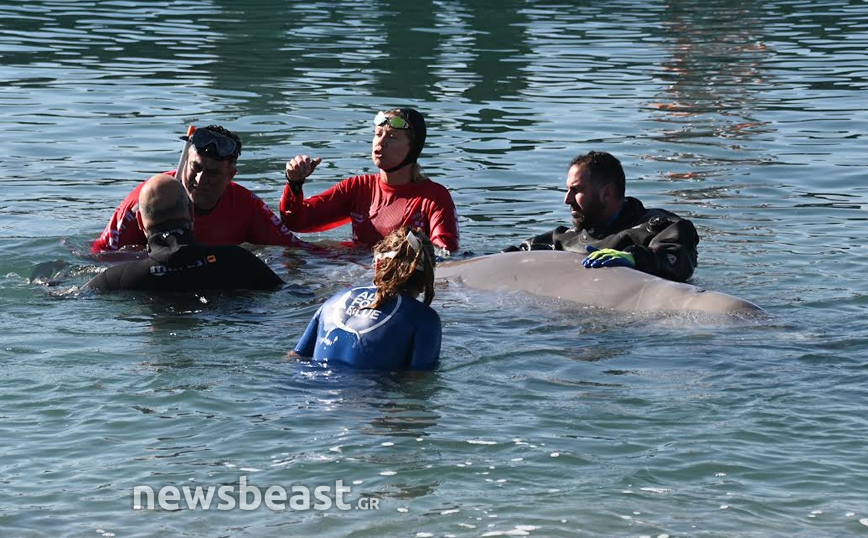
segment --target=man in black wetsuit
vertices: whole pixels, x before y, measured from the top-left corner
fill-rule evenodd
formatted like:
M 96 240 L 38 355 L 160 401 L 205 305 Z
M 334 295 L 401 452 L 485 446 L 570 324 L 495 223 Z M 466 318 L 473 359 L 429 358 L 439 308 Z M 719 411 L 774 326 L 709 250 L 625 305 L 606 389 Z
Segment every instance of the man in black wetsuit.
M 182 184 L 170 175 L 157 175 L 147 182 L 140 192 L 137 220 L 148 239 L 148 259 L 130 262 L 110 267 L 86 284 L 87 288 L 103 291 L 138 290 L 163 291 L 184 291 L 208 289 L 275 289 L 284 283 L 264 262 L 242 247 L 234 245 L 204 246 L 193 239 L 189 198 Z
M 563 226 L 525 241 L 518 247 L 508 247 L 505 252 L 521 250 L 561 250 L 589 253 L 583 264 L 586 268 L 613 266 L 626 266 L 673 281 L 685 281 L 691 277 L 697 264 L 697 245 L 700 239 L 692 222 L 663 209 L 646 209 L 639 199 L 625 196 L 625 175 L 620 162 L 609 153 L 593 151 L 577 157 L 571 163 L 567 178 L 565 204 L 570 206 L 573 219 L 573 229 Z

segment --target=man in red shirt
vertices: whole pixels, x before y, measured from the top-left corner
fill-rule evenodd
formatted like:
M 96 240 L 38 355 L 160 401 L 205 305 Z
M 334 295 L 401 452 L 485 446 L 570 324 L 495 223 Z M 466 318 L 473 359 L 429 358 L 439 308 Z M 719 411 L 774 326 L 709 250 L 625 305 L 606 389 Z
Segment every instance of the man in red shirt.
M 194 236 L 197 241 L 206 245 L 251 243 L 265 245 L 298 246 L 302 244 L 258 196 L 232 181 L 237 172 L 237 159 L 241 152 L 242 143 L 237 135 L 220 126 L 211 125 L 195 130 L 191 138 L 188 155 L 180 170 L 154 176 L 175 176 L 183 184 L 194 207 Z M 146 182 L 143 182 L 127 196 L 117 208 L 101 236 L 92 244 L 91 253 L 96 253 L 134 248 L 145 248 L 148 240 L 136 221 L 139 194 Z

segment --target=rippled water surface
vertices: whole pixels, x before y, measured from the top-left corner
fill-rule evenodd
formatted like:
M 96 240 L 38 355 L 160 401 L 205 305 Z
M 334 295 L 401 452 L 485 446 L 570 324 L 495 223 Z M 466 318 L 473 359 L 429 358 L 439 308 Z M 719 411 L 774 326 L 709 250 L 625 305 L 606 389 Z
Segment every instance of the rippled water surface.
M 2 537 L 113 536 L 418 536 L 704 536 L 725 537 L 862 536 L 868 532 L 868 425 L 866 189 L 868 3 L 861 1 L 739 1 L 605 2 L 503 1 L 167 2 L 54 0 L 0 1 L 0 528 Z M 324 157 L 308 188 L 312 194 L 351 174 L 369 170 L 370 121 L 377 109 L 410 104 L 426 112 L 430 132 L 422 163 L 432 177 L 449 187 L 458 207 L 464 250 L 487 254 L 569 220 L 561 191 L 570 158 L 592 149 L 609 150 L 625 163 L 629 194 L 692 219 L 702 235 L 695 284 L 750 299 L 770 314 L 759 320 L 722 319 L 683 314 L 614 313 L 551 300 L 442 286 L 434 302 L 444 322 L 443 366 L 431 376 L 410 377 L 325 370 L 283 361 L 322 300 L 343 286 L 369 279 L 364 260 L 324 259 L 271 247 L 255 249 L 289 284 L 279 293 L 85 296 L 76 288 L 105 266 L 80 254 L 101 231 L 115 205 L 144 178 L 177 164 L 181 134 L 189 124 L 223 123 L 245 140 L 237 180 L 277 207 L 284 161 L 301 152 Z M 237 485 L 241 475 L 259 487 L 347 483 L 350 501 L 376 499 L 380 510 L 133 510 L 132 487 Z M 57 259 L 65 268 L 56 286 L 29 280 L 35 269 Z M 331 247 L 350 234 L 342 229 L 305 237 Z

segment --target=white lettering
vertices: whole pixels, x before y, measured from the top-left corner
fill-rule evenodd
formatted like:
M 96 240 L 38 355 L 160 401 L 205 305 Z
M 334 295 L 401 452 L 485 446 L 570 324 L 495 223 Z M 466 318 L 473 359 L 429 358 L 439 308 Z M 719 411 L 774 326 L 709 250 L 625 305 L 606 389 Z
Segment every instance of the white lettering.
M 365 307 L 371 304 L 374 300 L 376 293 L 372 292 L 363 291 L 355 298 L 350 306 Z
M 319 486 L 314 489 L 314 495 L 319 502 L 315 503 L 313 507 L 316 510 L 320 510 L 322 511 L 327 510 L 332 506 L 332 501 L 328 494 L 331 488 L 328 486 Z
M 335 484 L 336 492 L 336 498 L 335 502 L 338 509 L 343 510 L 348 510 L 353 507 L 348 503 L 344 502 L 343 497 L 343 493 L 349 493 L 351 489 L 349 486 L 344 486 L 342 480 L 337 480 Z
M 234 486 L 230 486 L 220 486 L 218 489 L 218 497 L 222 500 L 220 501 L 225 501 L 225 504 L 222 502 L 218 504 L 218 510 L 231 510 L 235 508 L 236 503 L 235 499 L 230 495 L 234 490 Z
M 351 306 L 346 310 L 347 316 L 352 316 L 371 319 L 372 320 L 377 320 L 383 312 L 379 310 L 367 308 L 358 308 Z
M 208 510 L 211 504 L 214 493 L 214 489 L 210 487 L 204 489 L 200 486 L 198 486 L 192 491 L 192 495 L 189 487 L 183 488 L 185 498 L 188 508 L 195 509 L 201 504 L 203 509 Z
M 178 510 L 179 506 L 178 502 L 180 501 L 181 497 L 179 490 L 173 486 L 166 486 L 168 487 L 161 488 L 158 495 L 158 502 L 161 508 L 168 510 Z
M 136 510 L 148 509 L 149 510 L 154 510 L 154 493 L 153 489 L 147 486 L 135 486 L 133 489 L 133 508 Z M 146 495 L 147 500 L 147 504 L 143 506 L 141 497 L 143 493 Z
M 265 505 L 270 509 L 276 511 L 285 509 L 286 495 L 285 489 L 279 486 L 270 486 L 265 493 Z
M 309 489 L 303 486 L 299 486 L 292 486 L 291 491 L 298 494 L 291 497 L 289 501 L 290 507 L 296 510 L 308 510 L 310 507 L 310 494 Z
M 248 486 L 246 476 L 242 476 L 239 481 L 240 503 L 239 508 L 242 510 L 254 510 L 260 506 L 261 502 L 261 493 L 258 487 L 254 486 Z M 254 500 L 251 504 L 247 502 L 247 495 L 252 493 Z
M 340 510 L 353 510 L 353 505 L 345 501 L 345 494 L 351 493 L 351 488 L 344 485 L 342 480 L 335 481 L 334 486 L 323 485 L 312 488 L 300 485 L 291 486 L 291 495 L 284 487 L 277 485 L 269 486 L 263 494 L 258 486 L 249 484 L 246 476 L 240 476 L 237 488 L 233 485 L 209 486 L 165 486 L 160 488 L 155 495 L 154 489 L 147 486 L 134 486 L 133 491 L 133 510 L 151 510 L 158 509 L 167 510 L 194 509 L 206 510 L 213 509 L 216 503 L 217 510 L 231 510 L 237 508 L 247 511 L 259 508 L 264 503 L 267 508 L 274 511 L 287 510 L 287 497 L 290 510 L 315 510 L 322 511 L 335 507 Z M 378 509 L 378 499 L 361 498 L 354 507 L 361 510 Z M 215 491 L 220 502 L 214 503 Z M 311 502 L 312 496 L 315 502 Z

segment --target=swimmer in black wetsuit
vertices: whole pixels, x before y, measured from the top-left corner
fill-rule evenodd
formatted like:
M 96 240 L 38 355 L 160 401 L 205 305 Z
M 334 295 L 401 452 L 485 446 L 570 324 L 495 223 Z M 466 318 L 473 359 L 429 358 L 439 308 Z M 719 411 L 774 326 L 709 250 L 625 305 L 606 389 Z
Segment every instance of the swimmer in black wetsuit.
M 159 175 L 148 181 L 140 193 L 137 221 L 148 238 L 148 259 L 125 263 L 108 268 L 86 284 L 86 288 L 103 291 L 138 290 L 165 291 L 184 291 L 208 289 L 275 289 L 284 283 L 264 262 L 242 247 L 234 245 L 204 246 L 193 239 L 189 199 L 182 184 L 169 175 Z

